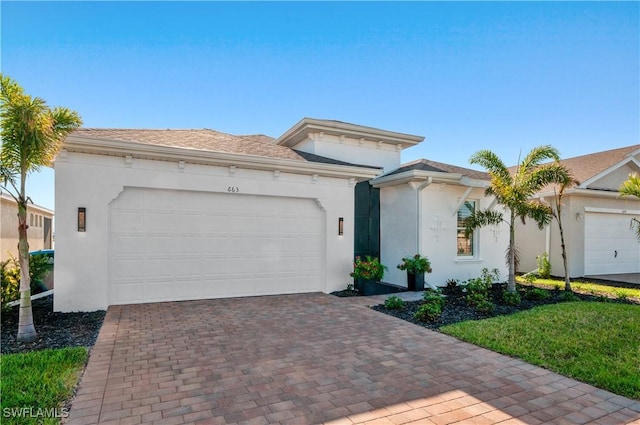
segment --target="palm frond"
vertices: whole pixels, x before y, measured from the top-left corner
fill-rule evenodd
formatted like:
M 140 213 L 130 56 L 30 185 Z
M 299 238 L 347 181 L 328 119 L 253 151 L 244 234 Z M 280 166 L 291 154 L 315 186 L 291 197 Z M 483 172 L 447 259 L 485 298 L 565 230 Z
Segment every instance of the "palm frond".
M 636 173 L 631 173 L 626 181 L 620 186 L 619 191 L 621 195 L 628 196 L 635 196 L 640 198 L 640 175 Z
M 471 213 L 471 215 L 464 220 L 465 230 L 465 236 L 469 236 L 475 230 L 481 227 L 492 224 L 498 224 L 504 221 L 503 214 L 497 211 L 491 210 L 478 210 Z

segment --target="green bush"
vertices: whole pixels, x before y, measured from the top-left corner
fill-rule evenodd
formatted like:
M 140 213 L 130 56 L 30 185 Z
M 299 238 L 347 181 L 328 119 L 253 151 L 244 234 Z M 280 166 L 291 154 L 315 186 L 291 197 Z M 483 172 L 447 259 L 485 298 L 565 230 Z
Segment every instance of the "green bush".
M 414 319 L 425 322 L 428 321 L 435 321 L 441 316 L 442 312 L 442 307 L 440 303 L 434 302 L 422 304 L 414 314 Z
M 423 295 L 423 300 L 427 303 L 435 303 L 440 305 L 440 307 L 444 307 L 446 300 L 444 296 L 442 295 L 440 291 L 431 289 L 426 289 Z
M 481 313 L 486 314 L 490 314 L 494 311 L 495 307 L 495 305 L 491 302 L 487 300 L 485 300 L 476 305 L 476 310 Z
M 528 300 L 539 301 L 547 299 L 551 296 L 549 294 L 546 290 L 538 288 L 533 288 L 526 292 L 525 296 Z
M 18 267 L 16 266 L 14 257 L 0 263 L 0 271 L 1 303 L 2 309 L 6 309 L 6 304 L 19 298 L 20 271 Z
M 537 265 L 538 265 L 538 269 L 537 273 L 540 278 L 546 279 L 550 278 L 551 274 L 551 265 L 549 261 L 548 254 L 547 252 L 542 252 L 544 253 L 536 257 Z
M 384 307 L 388 309 L 397 310 L 401 310 L 404 306 L 404 301 L 400 298 L 397 296 L 391 296 L 385 300 Z
M 502 295 L 502 301 L 507 305 L 516 306 L 520 304 L 521 302 L 521 297 L 519 293 L 517 292 L 513 292 L 505 291 Z
M 0 271 L 1 305 L 3 309 L 6 308 L 6 304 L 12 301 L 18 300 L 20 296 L 20 269 L 18 260 L 11 255 L 6 261 L 0 263 Z M 42 282 L 51 267 L 46 256 L 30 256 L 29 264 L 29 268 L 31 280 L 31 291 L 32 295 L 46 290 Z
M 578 301 L 581 299 L 572 292 L 568 291 L 564 291 L 560 296 L 560 300 L 564 302 L 569 302 Z

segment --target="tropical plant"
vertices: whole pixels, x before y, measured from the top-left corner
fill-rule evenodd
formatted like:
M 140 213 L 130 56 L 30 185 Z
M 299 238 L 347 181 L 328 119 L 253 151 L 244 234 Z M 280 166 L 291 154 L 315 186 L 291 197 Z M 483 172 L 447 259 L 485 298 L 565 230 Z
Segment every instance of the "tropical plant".
M 569 273 L 568 257 L 564 235 L 564 231 L 562 217 L 563 200 L 566 189 L 579 183 L 572 175 L 568 169 L 567 174 L 563 176 L 564 180 L 557 182 L 559 187 L 554 187 L 554 197 L 553 201 L 550 205 L 551 216 L 556 220 L 559 229 L 561 246 L 561 254 L 563 261 L 564 272 L 565 290 L 568 291 L 572 291 Z
M 2 181 L 2 190 L 10 194 L 18 204 L 18 226 L 19 240 L 18 247 L 20 271 L 20 309 L 17 341 L 28 342 L 35 340 L 37 336 L 34 324 L 30 296 L 29 249 L 27 231 L 27 209 L 30 199 L 26 193 L 26 181 L 29 174 L 51 164 L 67 135 L 83 123 L 77 113 L 66 108 L 58 107 L 50 108 L 42 98 L 27 95 L 19 84 L 10 78 L 0 74 L 0 119 L 2 144 L 0 154 L 0 177 Z
M 551 274 L 551 264 L 549 260 L 547 251 L 542 254 L 537 256 L 536 260 L 538 267 L 537 273 L 540 278 L 546 279 L 550 278 Z
M 626 181 L 620 186 L 619 191 L 622 196 L 634 196 L 640 199 L 640 175 L 636 173 L 631 173 Z M 635 231 L 639 240 L 640 238 L 640 219 L 634 217 L 631 220 L 631 226 Z
M 569 172 L 564 166 L 559 163 L 559 152 L 551 146 L 541 146 L 533 149 L 516 167 L 513 173 L 506 167 L 501 159 L 494 153 L 488 150 L 482 150 L 475 153 L 470 159 L 470 163 L 480 165 L 486 169 L 492 178 L 490 184 L 486 191 L 486 195 L 493 195 L 498 203 L 504 207 L 508 216 L 499 211 L 487 209 L 474 211 L 466 220 L 466 235 L 471 234 L 475 229 L 492 224 L 496 225 L 505 222 L 509 225 L 509 236 L 508 257 L 509 275 L 506 289 L 511 292 L 516 292 L 515 277 L 515 222 L 518 217 L 525 223 L 527 218 L 533 219 L 541 229 L 551 221 L 551 214 L 550 207 L 530 198 L 548 184 L 561 183 L 567 180 Z M 548 160 L 554 161 L 543 165 L 543 163 Z
M 367 255 L 363 261 L 360 256 L 356 257 L 354 264 L 354 271 L 349 275 L 355 279 L 377 280 L 378 281 L 382 280 L 385 271 L 387 267 L 381 264 L 378 258 Z
M 403 308 L 404 306 L 404 301 L 399 297 L 394 295 L 386 299 L 384 303 L 384 307 L 388 309 L 395 310 L 399 310 Z
M 423 273 L 431 273 L 432 271 L 431 264 L 428 258 L 425 255 L 424 257 L 419 254 L 416 254 L 412 257 L 408 257 L 402 258 L 402 263 L 396 266 L 401 270 L 406 270 L 408 273 L 417 275 Z

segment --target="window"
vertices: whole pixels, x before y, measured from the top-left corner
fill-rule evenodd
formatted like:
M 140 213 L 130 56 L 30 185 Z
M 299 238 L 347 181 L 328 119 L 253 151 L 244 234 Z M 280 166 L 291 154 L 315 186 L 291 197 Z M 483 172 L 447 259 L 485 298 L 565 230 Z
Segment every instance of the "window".
M 29 219 L 29 226 L 33 226 L 34 224 L 34 215 L 31 213 L 30 212 Z
M 465 236 L 465 220 L 475 211 L 476 203 L 475 201 L 465 201 L 464 203 L 457 212 L 457 257 L 474 257 L 476 253 L 475 246 L 475 231 L 468 236 Z

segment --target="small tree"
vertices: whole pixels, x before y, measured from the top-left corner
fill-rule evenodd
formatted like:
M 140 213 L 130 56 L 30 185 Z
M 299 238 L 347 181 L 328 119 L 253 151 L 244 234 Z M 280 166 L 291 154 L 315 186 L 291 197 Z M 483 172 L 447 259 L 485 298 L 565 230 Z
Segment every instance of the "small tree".
M 533 195 L 549 184 L 565 182 L 568 178 L 568 170 L 559 163 L 559 152 L 551 146 L 542 146 L 534 148 L 518 165 L 513 175 L 496 154 L 488 150 L 483 150 L 475 153 L 470 159 L 470 163 L 483 166 L 491 176 L 490 186 L 486 190 L 486 194 L 495 196 L 497 202 L 509 212 L 506 220 L 503 213 L 491 210 L 476 210 L 466 219 L 466 231 L 467 235 L 476 229 L 491 224 L 499 224 L 504 222 L 509 225 L 509 237 L 508 255 L 509 273 L 507 291 L 516 292 L 515 277 L 515 219 L 520 218 L 524 224 L 527 218 L 533 219 L 541 229 L 551 221 L 551 214 L 550 207 L 531 199 Z M 549 160 L 554 161 L 547 164 L 542 163 Z
M 49 166 L 60 149 L 66 136 L 82 124 L 81 119 L 77 113 L 66 108 L 56 107 L 51 109 L 42 98 L 27 95 L 19 84 L 10 78 L 0 74 L 0 118 L 2 142 L 0 153 L 0 176 L 2 180 L 2 189 L 11 195 L 18 205 L 18 224 L 19 240 L 18 247 L 20 271 L 20 310 L 17 340 L 23 342 L 32 342 L 37 336 L 33 320 L 31 301 L 29 264 L 29 249 L 27 233 L 27 206 L 30 199 L 26 194 L 26 180 L 30 172 L 37 171 L 43 166 Z
M 640 175 L 636 173 L 631 173 L 626 181 L 620 186 L 619 191 L 622 196 L 634 196 L 640 199 Z M 640 239 L 640 220 L 637 218 L 632 218 L 631 224 L 632 228 L 634 228 L 637 235 L 638 239 Z
M 559 189 L 554 188 L 554 199 L 550 206 L 552 216 L 558 224 L 561 242 L 561 253 L 563 261 L 565 284 L 565 291 L 572 291 L 569 274 L 568 258 L 566 248 L 562 218 L 563 197 L 566 189 L 580 183 L 574 179 L 570 172 L 567 169 L 566 180 L 559 183 Z

